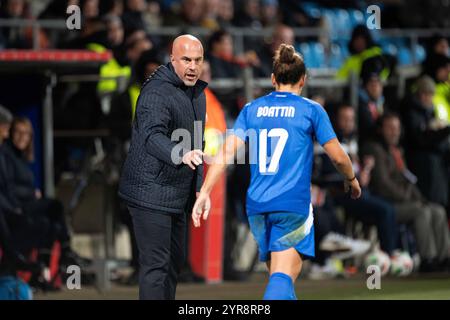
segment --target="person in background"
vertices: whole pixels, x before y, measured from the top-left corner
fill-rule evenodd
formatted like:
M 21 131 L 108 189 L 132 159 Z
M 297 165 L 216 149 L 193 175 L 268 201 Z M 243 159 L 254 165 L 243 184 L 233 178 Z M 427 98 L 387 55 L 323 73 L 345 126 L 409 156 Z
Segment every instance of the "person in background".
M 218 23 L 221 29 L 225 29 L 232 26 L 232 22 L 234 15 L 234 4 L 233 0 L 220 0 L 219 3 L 218 19 Z
M 349 79 L 352 72 L 358 77 L 361 75 L 361 71 L 364 63 L 367 63 L 369 59 L 384 59 L 382 50 L 374 41 L 370 33 L 370 30 L 364 25 L 359 25 L 354 28 L 348 47 L 349 51 L 351 55 L 344 63 L 337 73 L 337 78 L 342 79 Z M 390 73 L 389 68 L 383 68 L 380 74 L 381 80 L 386 80 Z
M 27 49 L 31 47 L 31 42 L 26 33 L 26 29 L 23 27 L 7 27 L 3 26 L 0 28 L 0 32 L 5 40 L 7 48 L 23 49 Z M 0 19 L 8 19 L 12 20 L 19 19 L 26 19 L 25 9 L 25 5 L 26 5 L 24 0 L 8 0 L 1 3 L 0 12 Z
M 436 86 L 433 80 L 427 76 L 423 76 L 416 81 L 414 88 L 413 97 L 409 103 L 409 108 L 406 109 L 402 118 L 405 129 L 406 157 L 411 171 L 418 177 L 417 186 L 428 201 L 439 204 L 445 207 L 448 205 L 449 182 L 448 175 L 449 165 L 447 155 L 450 149 L 450 124 L 437 118 L 434 109 L 433 97 L 435 93 Z
M 12 122 L 10 139 L 7 143 L 8 149 L 8 158 L 13 174 L 13 179 L 11 187 L 13 196 L 15 197 L 24 213 L 32 219 L 45 221 L 49 226 L 49 231 L 44 237 L 45 246 L 40 252 L 40 260 L 48 266 L 50 261 L 50 251 L 55 241 L 60 241 L 61 251 L 60 266 L 78 265 L 82 267 L 88 265 L 89 261 L 80 257 L 71 249 L 71 238 L 64 213 L 64 208 L 61 202 L 55 199 L 51 199 L 44 197 L 41 191 L 35 187 L 34 180 L 34 175 L 30 167 L 30 163 L 34 160 L 33 143 L 33 128 L 31 122 L 26 118 L 18 117 Z
M 438 119 L 440 119 L 450 124 L 450 58 L 448 55 L 438 54 L 434 54 L 429 62 L 424 65 L 423 74 L 431 77 L 436 83 L 435 88 L 435 92 L 433 97 L 433 101 L 435 113 Z
M 275 25 L 278 22 L 279 18 L 278 10 L 279 8 L 278 0 L 262 0 L 261 3 L 261 20 L 264 27 L 271 27 Z
M 390 203 L 370 192 L 369 186 L 371 178 L 371 172 L 374 166 L 374 158 L 371 156 L 365 156 L 361 159 L 358 145 L 355 114 L 354 108 L 349 103 L 344 103 L 337 108 L 334 125 L 338 138 L 344 149 L 349 155 L 354 167 L 355 172 L 360 182 L 363 192 L 361 197 L 354 202 L 349 199 L 333 185 L 329 188 L 330 194 L 335 204 L 343 207 L 347 216 L 361 222 L 365 225 L 372 226 L 376 226 L 378 238 L 380 242 L 380 249 L 387 253 L 391 257 L 395 256 L 399 254 L 398 231 L 395 209 Z M 327 157 L 322 156 L 323 177 L 329 177 L 333 181 L 338 174 Z M 338 180 L 339 186 L 342 181 Z
M 372 139 L 374 139 L 376 124 L 378 119 L 385 111 L 383 91 L 383 83 L 378 73 L 369 73 L 364 75 L 363 76 L 362 81 L 363 85 L 361 90 L 359 90 L 358 115 L 358 143 L 360 147 Z
M 443 270 L 448 268 L 450 241 L 445 209 L 441 205 L 427 201 L 415 184 L 417 179 L 408 169 L 399 144 L 401 132 L 401 123 L 399 117 L 393 113 L 386 113 L 378 120 L 378 128 L 379 138 L 374 142 L 369 143 L 362 152 L 366 155 L 372 155 L 375 159 L 375 164 L 372 173 L 369 188 L 375 194 L 394 205 L 396 213 L 397 222 L 412 225 L 417 245 L 417 249 L 421 259 L 420 270 L 424 272 Z
M 260 65 L 254 68 L 255 76 L 260 77 L 269 77 L 272 72 L 273 57 L 278 47 L 283 43 L 291 45 L 294 45 L 295 39 L 294 31 L 291 27 L 282 24 L 278 24 L 274 29 L 270 40 L 266 43 L 257 51 L 257 55 L 260 61 Z
M 127 33 L 131 30 L 139 29 L 146 30 L 146 23 L 144 19 L 144 14 L 147 8 L 147 2 L 144 0 L 125 0 L 125 5 L 124 12 L 122 16 L 122 20 L 124 25 L 125 32 Z
M 25 217 L 18 201 L 11 192 L 11 169 L 5 149 L 4 141 L 9 138 L 10 129 L 13 117 L 9 110 L 0 105 L 0 246 L 2 253 L 0 261 L 1 271 L 3 272 L 15 274 L 17 270 L 28 270 L 33 272 L 33 275 L 37 275 L 42 271 L 39 265 L 29 261 L 26 256 L 32 248 L 37 248 L 40 244 L 39 240 L 41 235 L 45 233 L 46 225 L 43 224 L 33 223 Z
M 205 14 L 205 0 L 181 0 L 181 7 L 179 12 L 170 14 L 164 19 L 164 25 L 170 26 L 191 27 L 201 27 Z

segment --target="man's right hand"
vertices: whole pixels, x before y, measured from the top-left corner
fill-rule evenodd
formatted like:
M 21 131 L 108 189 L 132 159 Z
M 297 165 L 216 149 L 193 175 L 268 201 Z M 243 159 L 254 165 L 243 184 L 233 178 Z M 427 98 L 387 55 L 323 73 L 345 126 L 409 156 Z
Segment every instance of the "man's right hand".
M 199 149 L 195 149 L 195 150 L 190 151 L 185 154 L 182 159 L 182 162 L 187 165 L 192 169 L 195 170 L 196 166 L 202 164 L 202 157 L 204 153 L 200 150 Z

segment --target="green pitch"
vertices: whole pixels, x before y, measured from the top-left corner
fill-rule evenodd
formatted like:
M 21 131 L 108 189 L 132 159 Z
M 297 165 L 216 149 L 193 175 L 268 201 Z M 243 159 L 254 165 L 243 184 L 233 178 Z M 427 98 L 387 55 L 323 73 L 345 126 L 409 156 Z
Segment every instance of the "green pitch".
M 302 300 L 343 299 L 357 300 L 362 299 L 387 299 L 391 300 L 402 299 L 443 299 L 450 300 L 450 274 L 434 275 L 415 275 L 405 278 L 386 277 L 381 279 L 381 289 L 368 290 L 366 284 L 366 277 L 362 274 L 345 279 L 322 280 L 318 281 L 299 279 L 296 284 L 297 297 Z M 262 298 L 267 277 L 264 273 L 256 273 L 247 282 L 226 282 L 218 284 L 180 284 L 178 288 L 177 299 L 197 299 L 202 300 L 215 299 L 258 300 Z M 79 290 L 64 290 L 56 293 L 36 294 L 34 299 L 137 299 L 138 293 L 137 287 L 126 287 L 113 284 L 111 290 L 101 293 L 92 287 L 83 287 Z

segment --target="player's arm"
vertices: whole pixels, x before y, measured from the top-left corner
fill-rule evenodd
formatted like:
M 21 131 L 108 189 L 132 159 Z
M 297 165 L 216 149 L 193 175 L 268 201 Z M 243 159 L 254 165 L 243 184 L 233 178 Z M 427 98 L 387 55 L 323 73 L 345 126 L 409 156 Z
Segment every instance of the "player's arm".
M 209 196 L 211 191 L 223 172 L 225 171 L 227 164 L 233 163 L 237 152 L 245 143 L 245 141 L 235 135 L 229 135 L 227 138 L 218 155 L 214 158 L 213 163 L 209 166 L 208 171 L 201 189 L 193 208 L 192 215 L 193 222 L 195 227 L 200 227 L 200 219 L 203 214 L 203 220 L 206 220 L 208 216 L 211 205 Z
M 332 161 L 337 170 L 343 175 L 345 179 L 344 186 L 346 192 L 351 188 L 351 198 L 355 199 L 359 198 L 361 194 L 361 189 L 358 181 L 353 170 L 352 164 L 350 159 L 346 152 L 343 149 L 337 138 L 333 138 L 324 144 L 323 147 L 325 151 Z

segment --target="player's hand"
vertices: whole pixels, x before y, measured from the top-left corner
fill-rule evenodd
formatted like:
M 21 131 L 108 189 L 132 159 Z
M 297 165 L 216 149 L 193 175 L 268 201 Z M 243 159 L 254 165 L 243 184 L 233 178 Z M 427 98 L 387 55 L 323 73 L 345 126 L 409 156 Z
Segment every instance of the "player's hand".
M 197 166 L 203 163 L 202 159 L 203 153 L 202 151 L 198 149 L 194 149 L 194 150 L 188 152 L 183 156 L 182 161 L 184 164 L 188 165 L 191 169 L 195 170 L 196 166 Z
M 354 199 L 358 199 L 361 195 L 361 188 L 357 179 L 351 180 L 353 181 L 345 180 L 344 185 L 344 189 L 346 193 L 349 191 L 351 192 L 351 198 Z
M 200 192 L 200 193 L 197 198 L 192 211 L 192 217 L 193 223 L 195 227 L 200 227 L 200 223 L 202 215 L 204 220 L 208 219 L 209 212 L 211 208 L 211 203 L 210 198 L 208 194 L 204 192 Z

